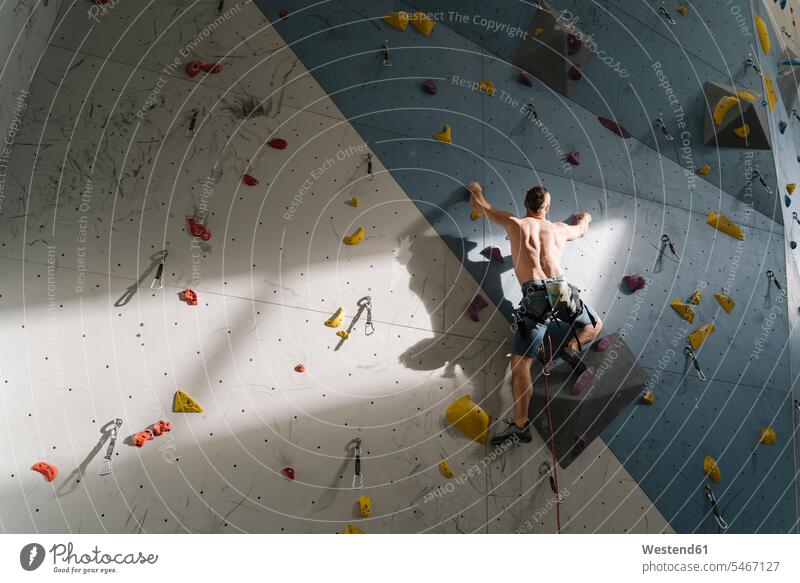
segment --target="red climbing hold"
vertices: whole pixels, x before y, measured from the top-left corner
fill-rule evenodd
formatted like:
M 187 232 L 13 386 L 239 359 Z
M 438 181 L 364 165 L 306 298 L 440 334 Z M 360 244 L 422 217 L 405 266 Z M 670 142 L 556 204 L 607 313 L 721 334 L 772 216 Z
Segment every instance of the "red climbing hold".
M 570 164 L 576 166 L 580 165 L 580 154 L 576 151 L 572 151 L 566 155 L 566 161 Z
M 596 373 L 595 367 L 590 367 L 585 370 L 578 378 L 570 391 L 570 395 L 576 396 L 580 395 L 586 391 L 590 386 Z
M 568 76 L 570 80 L 579 81 L 582 77 L 582 70 L 580 65 L 573 65 L 570 69 Z
M 283 20 L 284 20 L 288 19 L 289 13 L 287 10 L 283 10 L 279 12 L 278 16 Z
M 282 471 L 285 477 L 286 477 L 290 480 L 294 480 L 295 478 L 295 471 L 293 468 L 289 467 L 285 467 Z
M 423 86 L 427 93 L 431 94 L 432 95 L 436 95 L 438 91 L 437 85 L 436 84 L 433 80 L 429 79 L 425 81 Z
M 188 305 L 194 306 L 198 304 L 198 297 L 196 293 L 192 290 L 187 288 L 179 293 L 179 300 L 184 302 Z
M 480 321 L 478 316 L 478 312 L 489 305 L 483 297 L 478 293 L 467 308 L 467 312 L 469 316 L 473 321 L 478 322 Z
M 199 238 L 205 241 L 210 240 L 211 236 L 211 231 L 203 224 L 194 218 L 188 218 L 187 221 L 191 235 Z
M 640 289 L 644 288 L 646 284 L 646 280 L 644 276 L 636 274 L 638 275 L 632 275 L 624 276 L 623 279 L 630 293 L 633 293 Z
M 33 465 L 31 469 L 40 473 L 45 476 L 48 481 L 51 482 L 54 480 L 58 473 L 58 469 L 53 465 L 46 462 L 38 462 Z
M 596 352 L 604 352 L 612 345 L 614 337 L 611 335 L 604 337 L 597 342 L 594 347 Z
M 521 72 L 518 78 L 519 82 L 529 87 L 533 87 L 533 79 L 527 74 L 523 72 Z
M 95 3 L 99 5 L 105 5 L 110 0 L 95 0 Z
M 249 174 L 244 174 L 243 179 L 244 184 L 248 185 L 249 186 L 255 186 L 259 184 L 259 180 L 251 175 Z
M 612 120 L 604 117 L 598 117 L 598 119 L 602 125 L 624 139 L 627 139 L 631 137 L 631 135 L 623 126 Z
M 204 71 L 210 74 L 216 74 L 222 71 L 223 66 L 220 64 L 207 63 L 202 65 Z
M 497 246 L 491 246 L 487 247 L 480 252 L 481 255 L 488 259 L 491 259 L 501 263 L 505 262 L 504 261 L 502 252 Z
M 571 56 L 577 53 L 582 48 L 583 44 L 579 37 L 574 34 L 569 34 L 567 37 L 567 54 Z
M 196 76 L 202 71 L 204 67 L 202 61 L 197 60 L 189 62 L 185 67 L 185 71 L 190 78 L 194 78 Z
M 305 372 L 305 365 L 301 363 L 294 368 L 294 369 L 296 372 L 301 373 Z
M 268 141 L 267 145 L 273 148 L 280 150 L 287 149 L 288 143 L 285 139 L 281 138 L 275 138 Z
M 145 442 L 153 439 L 154 437 L 153 433 L 149 430 L 145 430 L 136 433 L 132 438 L 132 444 L 137 447 L 143 447 Z
M 172 427 L 171 422 L 160 420 L 153 424 L 151 431 L 154 436 L 159 436 L 166 432 L 171 431 Z

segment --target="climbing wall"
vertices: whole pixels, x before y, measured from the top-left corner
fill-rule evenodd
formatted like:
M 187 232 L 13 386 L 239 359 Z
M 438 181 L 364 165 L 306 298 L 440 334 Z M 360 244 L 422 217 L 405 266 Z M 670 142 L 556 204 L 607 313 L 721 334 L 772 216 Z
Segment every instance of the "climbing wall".
M 432 225 L 505 316 L 520 297 L 509 267 L 484 262 L 478 252 L 493 244 L 510 253 L 503 234 L 482 220 L 472 222 L 464 195 L 463 183 L 476 178 L 482 181 L 493 205 L 519 213 L 523 194 L 531 185 L 542 182 L 553 192 L 553 218 L 563 219 L 580 210 L 591 211 L 595 218 L 588 236 L 569 248 L 565 260 L 567 273 L 605 320 L 607 331 L 620 330 L 651 377 L 654 405 L 632 404 L 602 433 L 607 444 L 677 532 L 720 532 L 704 489 L 711 486 L 729 532 L 789 532 L 797 529 L 791 363 L 788 345 L 792 299 L 785 300 L 775 282 L 785 291 L 787 278 L 783 204 L 773 150 L 703 147 L 704 98 L 705 81 L 723 82 L 756 95 L 755 106 L 766 109 L 769 137 L 780 141 L 776 115 L 781 103 L 770 105 L 759 73 L 743 63 L 749 58 L 775 79 L 754 32 L 753 7 L 743 2 L 726 12 L 710 2 L 671 7 L 668 19 L 645 3 L 624 1 L 601 4 L 555 2 L 552 9 L 571 11 L 576 22 L 606 52 L 591 60 L 568 98 L 541 84 L 520 83 L 519 69 L 509 64 L 524 40 L 518 33 L 497 34 L 501 26 L 526 28 L 535 14 L 531 5 L 439 2 L 379 2 L 369 5 L 346 1 L 318 3 L 260 1 L 270 19 L 288 9 L 288 18 L 276 20 L 275 26 Z M 401 10 L 426 12 L 438 23 L 427 38 L 410 25 L 403 32 L 387 26 L 380 17 Z M 699 376 L 685 350 L 689 333 L 708 323 L 716 328 L 697 353 Z M 708 212 L 722 213 L 745 229 L 742 242 L 707 225 Z M 684 302 L 696 291 L 704 291 L 691 325 L 669 307 L 674 298 Z M 648 285 L 631 296 L 620 282 L 623 275 L 645 274 Z M 719 484 L 705 478 L 705 456 L 712 456 L 722 469 Z M 631 135 L 625 140 L 599 123 L 598 116 L 618 121 Z M 729 315 L 714 298 L 714 291 L 731 295 L 737 304 Z M 771 427 L 779 438 L 773 446 L 758 443 L 764 427 Z M 451 127 L 452 145 L 431 139 L 446 124 Z M 610 55 L 625 71 L 624 78 L 601 58 Z M 494 94 L 477 89 L 480 81 L 492 81 Z M 569 152 L 581 154 L 578 167 L 565 161 Z M 438 86 L 435 96 L 423 89 L 428 78 Z M 666 235 L 674 242 L 674 255 L 661 240 Z M 529 102 L 537 112 L 538 122 L 527 112 Z M 666 132 L 654 124 L 660 116 Z
M 108 4 L 96 12 L 94 3 L 65 2 L 33 83 L 28 108 L 8 167 L 12 170 L 0 219 L 0 270 L 2 423 L 8 453 L 0 462 L 0 524 L 6 532 L 341 532 L 349 522 L 368 532 L 554 532 L 554 499 L 544 469 L 550 454 L 537 435 L 532 444 L 502 453 L 469 440 L 445 422 L 444 410 L 456 398 L 468 394 L 498 421 L 511 409 L 507 361 L 509 331 L 499 290 L 512 285 L 506 266 L 498 272 L 477 254 L 489 240 L 505 241 L 481 222 L 464 222 L 463 180 L 478 177 L 493 185 L 508 184 L 506 204 L 517 201 L 518 166 L 511 161 L 484 162 L 482 132 L 474 140 L 475 167 L 467 169 L 463 150 L 406 140 L 423 121 L 405 113 L 352 116 L 345 99 L 375 104 L 393 94 L 398 106 L 415 91 L 415 82 L 396 82 L 393 93 L 368 86 L 339 100 L 301 46 L 269 22 L 307 24 L 298 15 L 281 22 L 275 9 L 263 13 L 251 2 L 165 2 Z M 663 532 L 672 527 L 600 438 L 560 476 L 563 532 Z M 485 99 L 450 89 L 452 112 L 472 108 L 454 132 L 466 138 L 490 116 Z M 122 420 L 109 475 L 98 476 L 115 418 Z M 204 407 L 201 413 L 173 413 L 173 395 L 180 389 Z M 162 418 L 173 428 L 136 448 L 133 437 Z M 478 292 L 494 300 L 474 323 L 464 310 Z M 324 324 L 341 305 L 350 337 L 345 341 Z M 625 245 L 626 225 L 600 230 L 615 249 Z M 311 16 L 314 32 L 350 43 L 361 41 L 349 32 L 319 31 L 319 17 Z M 355 443 L 360 438 L 364 489 L 354 489 Z M 343 62 L 327 72 L 331 79 L 349 80 L 357 66 Z M 481 53 L 465 56 L 462 67 L 478 75 L 486 59 Z M 39 460 L 59 468 L 52 483 L 30 468 Z M 187 217 L 203 221 L 211 238 L 191 237 Z M 357 500 L 366 494 L 372 501 L 372 516 L 361 518 Z M 374 333 L 357 304 L 370 296 Z M 341 243 L 360 226 L 366 233 L 356 247 Z M 428 125 L 442 124 L 440 111 L 419 112 Z M 210 67 L 192 77 L 186 67 L 196 59 Z M 178 297 L 187 288 L 197 293 L 197 306 Z M 455 475 L 448 480 L 437 467 L 444 459 Z M 572 260 L 592 250 L 599 240 L 578 249 Z M 360 24 L 383 35 L 379 24 Z M 584 273 L 587 283 L 602 274 Z

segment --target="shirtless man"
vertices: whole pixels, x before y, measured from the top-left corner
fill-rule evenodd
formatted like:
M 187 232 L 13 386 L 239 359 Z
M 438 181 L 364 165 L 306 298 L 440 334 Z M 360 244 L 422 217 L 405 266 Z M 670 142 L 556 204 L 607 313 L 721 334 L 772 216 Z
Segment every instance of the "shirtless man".
M 579 213 L 575 225 L 549 221 L 546 217 L 551 205 L 550 193 L 545 187 L 537 186 L 529 190 L 525 198 L 526 216 L 519 217 L 492 207 L 485 198 L 479 183 L 473 182 L 466 186 L 471 191 L 470 201 L 472 208 L 506 230 L 511 242 L 512 260 L 516 275 L 522 287 L 523 297 L 522 305 L 528 314 L 539 314 L 547 312 L 550 306 L 547 289 L 547 284 L 558 284 L 564 282 L 561 264 L 565 243 L 585 236 L 592 218 L 589 213 Z M 532 392 L 531 366 L 539 351 L 547 329 L 545 324 L 526 319 L 525 326 L 516 326 L 513 352 L 510 364 L 512 373 L 512 388 L 514 399 L 514 419 L 505 430 L 492 438 L 493 445 L 513 439 L 528 443 L 532 440 L 529 424 L 528 413 Z M 603 321 L 584 303 L 585 309 L 574 322 L 575 336 L 559 350 L 558 355 L 578 370 L 586 367 L 581 361 L 579 349 L 591 343 L 601 331 Z

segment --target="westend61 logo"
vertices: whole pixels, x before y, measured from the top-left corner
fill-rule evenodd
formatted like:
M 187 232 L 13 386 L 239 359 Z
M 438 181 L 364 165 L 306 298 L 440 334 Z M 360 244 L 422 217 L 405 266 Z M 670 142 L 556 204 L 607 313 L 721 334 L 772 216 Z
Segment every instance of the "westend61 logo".
M 40 567 L 44 561 L 48 552 L 52 558 L 55 573 L 100 573 L 104 574 L 116 572 L 114 565 L 142 565 L 155 564 L 159 558 L 158 554 L 128 553 L 118 553 L 114 554 L 104 553 L 96 545 L 91 551 L 84 553 L 76 553 L 72 542 L 65 544 L 54 544 L 47 552 L 41 544 L 35 543 L 30 543 L 24 546 L 20 553 L 20 563 L 22 568 L 27 571 L 33 571 Z

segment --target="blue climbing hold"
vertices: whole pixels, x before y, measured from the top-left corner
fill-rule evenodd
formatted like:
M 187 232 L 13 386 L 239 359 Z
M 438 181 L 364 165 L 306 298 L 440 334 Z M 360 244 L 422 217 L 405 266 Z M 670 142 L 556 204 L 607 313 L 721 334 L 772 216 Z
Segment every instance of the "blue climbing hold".
M 781 0 L 780 6 L 782 10 L 784 10 L 787 4 L 787 0 Z
M 791 249 L 795 249 L 797 247 L 797 243 L 795 241 L 791 241 L 790 244 Z
M 779 130 L 781 134 L 785 134 L 784 133 L 787 127 L 787 123 L 784 121 L 780 121 L 779 124 Z
M 790 207 L 791 203 L 791 199 L 788 195 L 784 195 L 784 199 L 785 205 L 787 208 Z

